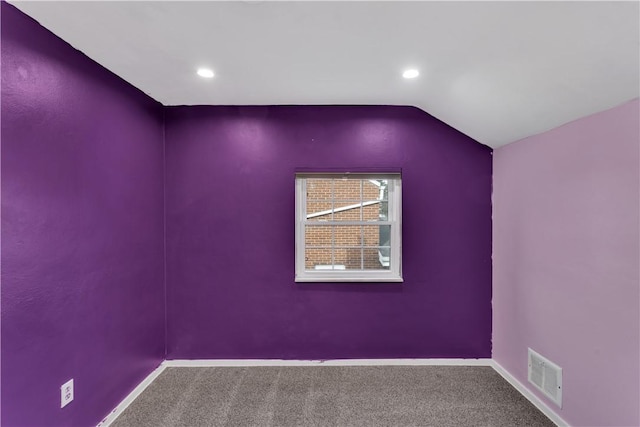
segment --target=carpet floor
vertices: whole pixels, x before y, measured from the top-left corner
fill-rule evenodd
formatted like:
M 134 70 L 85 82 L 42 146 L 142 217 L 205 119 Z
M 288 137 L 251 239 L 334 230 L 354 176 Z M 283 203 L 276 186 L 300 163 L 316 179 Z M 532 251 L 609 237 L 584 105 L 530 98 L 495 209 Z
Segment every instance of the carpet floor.
M 434 366 L 383 366 L 367 367 L 314 366 L 310 367 L 250 367 L 166 368 L 156 379 L 113 423 L 111 427 L 183 427 L 214 426 L 245 427 L 329 426 L 342 427 L 361 426 L 372 427 L 385 426 L 428 427 L 466 426 L 543 427 L 555 425 L 490 367 Z

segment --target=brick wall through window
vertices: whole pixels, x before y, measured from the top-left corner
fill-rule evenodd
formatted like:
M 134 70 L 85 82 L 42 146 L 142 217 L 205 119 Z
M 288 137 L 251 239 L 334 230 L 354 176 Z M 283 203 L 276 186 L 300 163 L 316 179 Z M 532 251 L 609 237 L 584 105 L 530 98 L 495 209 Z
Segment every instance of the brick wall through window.
M 320 224 L 327 221 L 369 221 L 372 225 L 344 225 L 318 226 L 308 225 L 305 230 L 306 253 L 305 260 L 305 269 L 313 269 L 317 266 L 342 265 L 347 269 L 379 270 L 383 268 L 379 255 L 379 246 L 389 242 L 380 242 L 381 226 L 375 224 L 384 212 L 387 201 L 381 199 L 381 186 L 367 179 L 308 179 L 306 189 L 306 212 L 308 221 Z

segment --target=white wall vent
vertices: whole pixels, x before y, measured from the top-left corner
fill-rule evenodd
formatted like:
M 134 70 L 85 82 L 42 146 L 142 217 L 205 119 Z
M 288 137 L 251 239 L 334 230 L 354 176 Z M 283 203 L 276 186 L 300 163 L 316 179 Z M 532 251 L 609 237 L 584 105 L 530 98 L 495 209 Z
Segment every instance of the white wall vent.
M 528 350 L 528 381 L 534 385 L 539 390 L 561 408 L 562 406 L 562 368 L 542 356 L 530 348 Z

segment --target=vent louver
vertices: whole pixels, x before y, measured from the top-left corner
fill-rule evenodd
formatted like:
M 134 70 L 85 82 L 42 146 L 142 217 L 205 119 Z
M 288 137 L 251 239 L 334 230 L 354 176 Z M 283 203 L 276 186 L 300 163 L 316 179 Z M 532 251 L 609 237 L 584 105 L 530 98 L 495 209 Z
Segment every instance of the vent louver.
M 562 407 L 562 368 L 542 356 L 536 352 L 529 348 L 528 351 L 528 381 L 533 384 L 536 388 L 560 407 Z

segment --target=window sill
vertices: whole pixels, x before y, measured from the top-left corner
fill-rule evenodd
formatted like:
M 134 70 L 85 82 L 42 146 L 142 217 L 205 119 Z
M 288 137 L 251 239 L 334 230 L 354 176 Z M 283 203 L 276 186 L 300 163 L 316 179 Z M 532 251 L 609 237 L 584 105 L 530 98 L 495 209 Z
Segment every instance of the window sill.
M 402 277 L 332 277 L 323 276 L 325 277 L 296 277 L 295 280 L 296 283 L 364 283 L 401 283 L 404 281 Z

